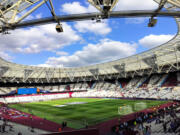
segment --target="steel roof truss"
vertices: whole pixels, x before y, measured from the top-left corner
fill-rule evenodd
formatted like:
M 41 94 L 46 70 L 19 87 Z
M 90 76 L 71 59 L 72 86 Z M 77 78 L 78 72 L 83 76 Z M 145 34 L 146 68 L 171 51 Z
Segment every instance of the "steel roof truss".
M 39 73 L 37 77 L 35 79 L 36 84 L 39 80 L 41 75 L 44 71 L 46 69 L 41 68 L 43 69 L 40 71 L 36 71 Z
M 1 67 L 0 68 L 0 79 L 9 69 L 9 67 L 3 66 Z
M 54 70 L 50 70 L 50 69 L 46 71 L 45 72 L 47 82 L 51 82 L 50 81 L 54 74 Z
M 29 69 L 25 69 L 24 72 L 23 82 L 25 82 L 26 79 L 27 81 L 28 76 L 30 76 L 32 74 L 33 70 Z
M 74 77 L 75 73 L 74 71 L 69 71 L 71 72 L 67 72 L 67 74 L 69 78 L 71 81 L 72 83 L 74 81 Z

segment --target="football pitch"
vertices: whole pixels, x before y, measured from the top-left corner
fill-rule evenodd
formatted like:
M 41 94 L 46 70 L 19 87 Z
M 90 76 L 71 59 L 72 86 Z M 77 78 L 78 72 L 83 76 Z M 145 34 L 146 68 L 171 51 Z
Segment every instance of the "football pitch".
M 94 125 L 100 123 L 104 121 L 110 120 L 114 118 L 118 118 L 124 115 L 142 110 L 148 108 L 160 105 L 165 103 L 168 101 L 161 101 L 139 100 L 129 100 L 115 99 L 95 98 L 71 98 L 67 99 L 62 99 L 50 101 L 35 102 L 31 103 L 17 104 L 13 104 L 9 106 L 11 107 L 21 111 L 35 115 L 60 124 L 64 121 L 68 122 L 68 127 L 70 127 L 76 129 L 84 128 L 87 123 L 90 127 L 90 125 Z

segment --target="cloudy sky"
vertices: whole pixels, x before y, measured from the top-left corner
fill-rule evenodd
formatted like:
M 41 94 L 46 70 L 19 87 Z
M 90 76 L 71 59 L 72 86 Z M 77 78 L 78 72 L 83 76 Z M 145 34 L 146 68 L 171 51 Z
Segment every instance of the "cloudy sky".
M 10 35 L 0 35 L 0 47 L 1 45 L 0 57 L 13 62 L 21 64 L 43 66 L 71 67 L 75 67 L 89 65 L 118 59 L 142 52 L 166 42 L 172 38 L 176 34 L 177 30 L 176 24 L 173 18 L 162 18 L 158 18 L 158 24 L 152 28 L 147 28 L 148 18 L 123 18 L 104 20 L 100 23 L 97 23 L 93 21 L 85 21 L 62 23 L 64 31 L 63 33 L 57 33 L 55 30 L 55 24 L 51 24 L 32 27 L 24 29 L 19 29 L 12 31 Z M 58 15 L 62 15 L 84 13 L 97 12 L 95 8 L 88 4 L 87 0 L 53 0 L 55 7 L 55 11 Z M 120 0 L 114 10 L 147 10 L 156 9 L 158 5 L 152 0 Z M 32 19 L 51 16 L 51 15 L 46 5 L 44 5 L 26 19 Z

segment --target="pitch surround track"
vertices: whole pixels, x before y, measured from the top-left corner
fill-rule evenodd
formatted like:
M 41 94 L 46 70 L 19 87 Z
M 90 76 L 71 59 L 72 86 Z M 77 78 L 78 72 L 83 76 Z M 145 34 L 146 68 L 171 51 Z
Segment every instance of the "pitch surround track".
M 1 58 L 0 61 L 0 82 L 5 83 L 9 82 L 10 83 L 49 83 L 72 82 L 85 81 L 100 80 L 118 78 L 124 78 L 138 76 L 149 75 L 153 73 L 166 73 L 180 70 L 180 33 L 179 29 L 180 25 L 180 18 L 175 18 L 176 24 L 177 22 L 178 31 L 175 37 L 166 43 L 157 47 L 142 53 L 118 60 L 105 63 L 87 66 L 83 67 L 69 68 L 53 68 L 29 66 L 13 63 L 7 61 Z M 170 11 L 180 11 L 180 0 L 167 0 L 167 3 L 165 4 L 165 8 Z M 160 0 L 154 0 L 158 3 L 160 3 Z

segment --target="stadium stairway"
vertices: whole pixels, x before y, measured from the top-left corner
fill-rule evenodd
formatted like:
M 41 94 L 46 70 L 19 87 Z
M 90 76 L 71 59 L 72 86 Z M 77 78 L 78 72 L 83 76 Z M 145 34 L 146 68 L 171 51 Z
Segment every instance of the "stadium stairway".
M 119 89 L 120 87 L 122 90 L 123 87 L 121 83 L 122 82 L 117 81 L 116 83 Z
M 141 87 L 143 84 L 148 78 L 149 77 L 145 77 L 141 78 L 137 84 L 137 88 Z
M 151 75 L 149 81 L 147 85 L 147 87 L 151 87 L 157 83 L 160 77 L 160 76 L 155 75 Z
M 159 79 L 158 86 L 160 87 L 165 83 L 168 77 L 168 74 L 164 74 L 160 80 Z
M 168 77 L 166 81 L 162 86 L 163 87 L 177 86 L 177 73 L 169 73 Z

